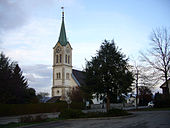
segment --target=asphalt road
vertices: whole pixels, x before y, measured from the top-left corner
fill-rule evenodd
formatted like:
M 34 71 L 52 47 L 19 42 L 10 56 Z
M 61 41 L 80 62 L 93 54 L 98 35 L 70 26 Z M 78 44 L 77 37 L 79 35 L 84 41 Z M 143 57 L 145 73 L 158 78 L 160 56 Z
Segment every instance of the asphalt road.
M 24 128 L 170 128 L 170 111 L 142 111 L 140 112 L 133 112 L 134 115 L 133 116 L 125 117 L 104 118 L 96 119 L 86 119 L 68 120 L 60 121 L 44 123 L 37 125 L 21 127 Z

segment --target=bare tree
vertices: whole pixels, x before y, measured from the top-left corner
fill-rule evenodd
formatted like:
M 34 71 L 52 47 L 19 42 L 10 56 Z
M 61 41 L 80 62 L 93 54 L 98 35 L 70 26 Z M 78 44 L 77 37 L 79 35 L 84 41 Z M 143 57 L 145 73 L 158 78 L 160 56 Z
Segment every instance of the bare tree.
M 168 79 L 170 76 L 169 72 L 170 68 L 170 34 L 168 32 L 167 28 L 158 28 L 160 29 L 153 30 L 151 37 L 151 49 L 146 53 L 141 53 L 144 62 L 145 62 L 149 65 L 149 69 L 152 69 L 152 71 L 149 70 L 151 74 L 152 73 L 153 78 L 156 78 L 158 80 L 164 80 L 166 82 L 167 90 L 167 94 L 169 94 L 168 81 Z
M 134 59 L 134 58 L 130 61 L 132 61 L 132 65 L 129 67 L 130 69 L 133 73 L 134 80 L 133 85 L 133 89 L 136 93 L 136 109 L 138 108 L 139 98 L 139 88 L 142 87 L 146 87 L 150 89 L 154 86 L 152 85 L 155 85 L 155 81 L 152 81 L 151 78 L 152 78 L 148 73 L 149 69 L 148 71 L 148 67 L 146 67 L 143 65 L 141 64 L 143 63 L 138 62 L 138 59 Z

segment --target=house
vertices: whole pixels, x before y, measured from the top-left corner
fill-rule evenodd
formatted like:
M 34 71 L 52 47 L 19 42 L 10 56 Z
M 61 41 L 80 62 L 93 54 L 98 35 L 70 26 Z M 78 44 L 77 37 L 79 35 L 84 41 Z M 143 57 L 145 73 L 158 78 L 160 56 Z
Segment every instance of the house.
M 131 95 L 127 97 L 126 96 L 126 100 L 127 104 L 132 104 L 130 105 L 136 106 L 136 96 Z
M 53 78 L 52 93 L 52 97 L 51 101 L 53 102 L 59 100 L 67 100 L 68 96 L 68 92 L 75 87 L 78 87 L 84 84 L 85 84 L 85 76 L 83 71 L 72 69 L 72 48 L 70 42 L 68 42 L 66 34 L 65 26 L 64 21 L 64 11 L 62 11 L 62 20 L 60 32 L 59 38 L 56 44 L 53 49 Z
M 164 94 L 168 94 L 168 91 L 170 95 L 170 77 L 168 80 L 168 87 L 166 86 L 166 82 L 164 82 L 160 87 L 162 90 L 163 95 Z

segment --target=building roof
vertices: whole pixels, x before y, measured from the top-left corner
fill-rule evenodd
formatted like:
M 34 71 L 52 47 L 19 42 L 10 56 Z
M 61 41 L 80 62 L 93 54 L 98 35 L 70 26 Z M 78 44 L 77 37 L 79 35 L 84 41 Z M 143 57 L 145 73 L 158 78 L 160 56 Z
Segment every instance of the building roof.
M 84 85 L 86 84 L 85 79 L 86 79 L 85 72 L 84 71 L 80 71 L 78 70 L 72 69 L 72 74 L 73 78 L 79 86 Z
M 50 103 L 56 103 L 58 101 L 60 101 L 58 100 L 62 97 L 60 96 L 55 96 L 53 97 L 52 97 L 48 100 L 45 102 Z
M 165 82 L 159 87 L 162 88 L 166 88 L 166 82 Z M 170 77 L 168 80 L 168 83 L 170 83 Z
M 65 28 L 64 19 L 64 12 L 62 12 L 62 22 L 60 32 L 58 43 L 59 42 L 62 46 L 66 46 L 68 42 L 67 40 Z

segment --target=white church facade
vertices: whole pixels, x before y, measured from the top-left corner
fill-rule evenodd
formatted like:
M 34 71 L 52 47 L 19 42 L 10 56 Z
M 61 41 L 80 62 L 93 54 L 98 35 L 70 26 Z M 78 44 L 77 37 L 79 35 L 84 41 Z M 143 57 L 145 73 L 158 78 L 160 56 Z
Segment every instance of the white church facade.
M 64 21 L 64 10 L 62 13 L 62 21 L 60 33 L 58 41 L 54 47 L 53 50 L 53 78 L 52 93 L 52 97 L 55 97 L 61 100 L 66 100 L 66 99 L 68 95 L 68 90 L 69 92 L 72 88 L 80 86 L 83 84 L 84 84 L 84 72 L 72 69 L 72 50 L 73 50 L 70 43 L 68 41 L 66 35 L 66 33 Z

